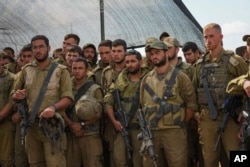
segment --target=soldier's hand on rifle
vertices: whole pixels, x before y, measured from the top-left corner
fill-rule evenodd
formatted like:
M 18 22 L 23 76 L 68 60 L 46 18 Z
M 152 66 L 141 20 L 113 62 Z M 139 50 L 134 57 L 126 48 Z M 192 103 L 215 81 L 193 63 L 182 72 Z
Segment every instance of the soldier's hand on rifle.
M 243 83 L 243 88 L 246 93 L 249 98 L 250 96 L 250 81 L 249 80 L 245 80 Z
M 122 132 L 123 127 L 121 123 L 119 121 L 115 120 L 113 123 L 113 125 L 116 130 L 116 131 L 121 132 Z
M 13 100 L 15 100 L 19 101 L 25 98 L 26 96 L 26 90 L 24 89 L 20 90 L 17 90 L 12 96 Z
M 20 120 L 21 116 L 19 112 L 16 112 L 14 115 L 13 113 L 12 120 L 14 123 L 18 123 Z

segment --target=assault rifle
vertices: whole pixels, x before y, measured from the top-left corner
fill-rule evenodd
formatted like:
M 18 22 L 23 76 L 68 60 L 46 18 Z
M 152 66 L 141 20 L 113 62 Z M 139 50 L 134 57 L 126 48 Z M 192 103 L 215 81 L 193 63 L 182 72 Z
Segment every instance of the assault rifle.
M 250 150 L 250 99 L 248 98 L 246 99 L 245 110 L 243 110 L 243 114 L 244 120 L 242 126 L 242 132 L 241 147 L 240 149 L 244 151 L 246 150 Z
M 243 104 L 242 103 L 242 96 L 238 96 L 234 95 L 234 96 L 229 97 L 225 99 L 223 104 L 222 106 L 222 110 L 224 114 L 223 115 L 222 120 L 219 126 L 217 132 L 218 130 L 218 137 L 214 147 L 214 151 L 216 151 L 218 144 L 221 138 L 222 134 L 225 130 L 229 117 L 229 116 L 233 117 L 234 121 L 238 123 L 237 120 L 238 114 L 236 112 L 237 109 L 240 109 Z
M 121 102 L 120 98 L 119 91 L 120 90 L 116 89 L 113 91 L 114 95 L 114 96 L 116 100 L 115 100 L 117 104 L 117 111 L 115 112 L 115 116 L 121 124 L 123 127 L 122 131 L 121 133 L 124 139 L 125 145 L 126 145 L 126 149 L 128 154 L 128 158 L 131 159 L 132 157 L 131 155 L 132 151 L 132 147 L 130 143 L 129 136 L 127 129 L 128 125 L 127 115 L 126 115 L 125 111 L 122 110 Z
M 18 108 L 21 115 L 20 129 L 22 130 L 20 131 L 21 137 L 21 143 L 23 146 L 24 142 L 26 133 L 26 130 L 28 126 L 27 113 L 28 107 L 25 99 L 24 99 L 18 104 Z
M 157 155 L 155 154 L 154 147 L 152 139 L 152 134 L 150 129 L 145 119 L 141 109 L 140 110 L 139 108 L 137 117 L 139 121 L 139 122 L 142 132 L 138 134 L 137 138 L 140 140 L 142 140 L 142 144 L 139 152 L 142 156 L 145 152 L 145 151 L 149 151 L 148 152 L 153 161 L 154 165 L 154 167 L 157 167 L 156 161 Z

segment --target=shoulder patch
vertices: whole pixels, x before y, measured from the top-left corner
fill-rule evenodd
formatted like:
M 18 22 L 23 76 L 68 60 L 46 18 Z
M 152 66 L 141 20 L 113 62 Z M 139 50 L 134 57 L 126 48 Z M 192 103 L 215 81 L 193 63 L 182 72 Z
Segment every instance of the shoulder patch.
M 229 60 L 229 61 L 233 66 L 237 66 L 239 63 L 232 55 Z

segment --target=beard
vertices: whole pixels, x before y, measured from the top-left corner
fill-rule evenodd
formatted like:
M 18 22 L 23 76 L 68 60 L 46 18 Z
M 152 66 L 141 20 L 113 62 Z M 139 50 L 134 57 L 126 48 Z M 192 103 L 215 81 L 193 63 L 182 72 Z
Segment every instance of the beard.
M 167 60 L 166 56 L 163 56 L 163 58 L 157 62 L 156 63 L 153 59 L 153 63 L 156 67 L 160 67 L 165 65 L 167 61 Z
M 168 61 L 169 59 L 170 61 L 176 58 L 177 55 L 173 54 L 174 55 L 169 55 L 168 57 Z
M 38 58 L 36 56 L 35 60 L 36 58 L 36 61 L 41 62 L 43 62 L 48 58 L 49 54 L 47 53 L 45 54 L 43 55 L 45 56 Z
M 140 71 L 140 67 L 139 66 L 133 69 L 134 68 L 131 69 L 130 67 L 128 70 L 130 74 L 136 74 Z

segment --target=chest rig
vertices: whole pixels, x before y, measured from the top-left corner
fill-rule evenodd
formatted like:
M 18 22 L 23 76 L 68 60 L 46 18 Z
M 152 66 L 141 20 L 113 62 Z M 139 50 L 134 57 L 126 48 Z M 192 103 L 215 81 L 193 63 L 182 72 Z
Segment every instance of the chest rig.
M 175 68 L 169 80 L 170 81 L 166 81 L 166 88 L 165 90 L 162 98 L 158 97 L 151 87 L 146 83 L 144 85 L 145 90 L 147 91 L 152 98 L 152 99 L 155 103 L 159 104 L 159 107 L 157 111 L 153 110 L 151 110 L 147 111 L 149 116 L 154 113 L 155 113 L 155 117 L 150 120 L 150 126 L 152 127 L 156 127 L 158 122 L 164 115 L 168 114 L 172 113 L 170 114 L 176 115 L 180 110 L 182 106 L 183 108 L 182 104 L 173 104 L 168 102 L 168 99 L 172 96 L 173 96 L 172 92 L 172 88 L 175 82 L 175 80 L 179 71 L 179 69 L 177 68 Z M 173 124 L 171 125 L 178 125 L 182 127 L 184 127 L 184 125 L 183 121 L 180 116 L 176 117 L 173 116 Z
M 214 120 L 216 119 L 217 115 L 217 110 L 221 110 L 223 104 L 225 99 L 226 99 L 226 87 L 229 81 L 229 77 L 227 67 L 229 60 L 231 56 L 229 55 L 223 55 L 220 62 L 216 63 L 214 62 L 208 63 L 207 64 L 203 58 L 202 67 L 202 72 L 199 85 L 198 92 L 198 101 L 199 105 L 206 106 L 208 106 L 210 110 L 210 117 Z

